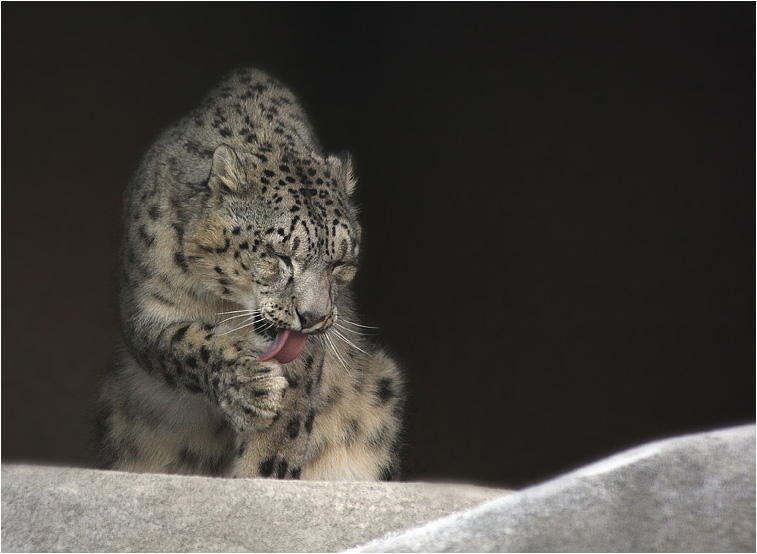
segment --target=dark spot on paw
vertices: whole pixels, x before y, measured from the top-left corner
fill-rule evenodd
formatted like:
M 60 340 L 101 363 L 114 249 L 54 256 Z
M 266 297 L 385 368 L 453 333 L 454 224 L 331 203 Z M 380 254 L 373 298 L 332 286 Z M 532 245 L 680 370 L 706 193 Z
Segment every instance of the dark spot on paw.
M 305 429 L 308 434 L 312 433 L 312 428 L 315 415 L 315 410 L 311 409 L 308 415 L 304 425 Z
M 285 476 L 287 472 L 288 468 L 288 463 L 285 459 L 281 459 L 278 463 L 277 468 L 277 478 L 282 480 Z
M 394 392 L 392 388 L 393 381 L 389 378 L 383 378 L 378 381 L 377 386 L 375 393 L 378 398 L 382 404 L 386 403 L 394 396 Z
M 188 324 L 176 330 L 171 339 L 171 343 L 175 343 L 184 339 L 185 335 L 187 331 L 190 326 L 190 324 Z
M 295 438 L 299 435 L 301 425 L 301 421 L 299 416 L 295 416 L 288 422 L 287 427 L 287 432 L 291 440 Z
M 274 456 L 267 456 L 259 465 L 259 474 L 263 477 L 267 477 L 271 476 L 274 470 L 276 459 Z
M 201 459 L 201 455 L 198 453 L 189 449 L 189 447 L 185 447 L 180 451 L 179 455 L 181 462 L 191 467 L 195 467 L 200 464 Z

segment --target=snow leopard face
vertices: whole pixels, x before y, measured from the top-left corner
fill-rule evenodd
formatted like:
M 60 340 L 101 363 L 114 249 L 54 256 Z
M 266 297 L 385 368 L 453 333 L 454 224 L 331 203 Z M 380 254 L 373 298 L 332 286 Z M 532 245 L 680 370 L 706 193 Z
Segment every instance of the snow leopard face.
M 271 154 L 239 152 L 224 144 L 215 149 L 208 186 L 210 190 L 205 208 L 186 244 L 186 260 L 190 271 L 201 277 L 212 292 L 259 315 L 258 328 L 268 328 L 269 332 L 284 329 L 307 333 L 322 332 L 328 329 L 337 317 L 335 299 L 342 289 L 352 281 L 357 268 L 360 231 L 349 196 L 354 186 L 348 159 L 311 157 L 299 159 L 290 153 L 274 159 Z

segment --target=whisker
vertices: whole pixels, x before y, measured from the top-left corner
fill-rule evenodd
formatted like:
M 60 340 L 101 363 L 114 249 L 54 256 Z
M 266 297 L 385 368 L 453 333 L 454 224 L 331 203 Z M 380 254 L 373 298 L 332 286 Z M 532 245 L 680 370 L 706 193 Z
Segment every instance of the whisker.
M 356 345 L 348 339 L 338 331 L 337 330 L 333 330 L 334 334 L 349 345 L 356 349 L 365 354 L 367 354 L 365 351 Z
M 341 364 L 347 372 L 350 372 L 350 369 L 347 364 L 342 355 L 338 352 L 338 348 L 334 343 L 333 348 L 335 353 L 339 360 Z M 333 341 L 333 338 L 329 340 Z
M 246 314 L 241 314 L 229 317 L 216 324 L 216 327 L 227 321 L 238 318 L 242 317 L 251 316 L 255 317 L 261 315 L 259 314 L 254 314 L 244 313 Z
M 335 321 L 334 325 L 347 332 L 349 332 L 353 334 L 364 336 L 372 336 L 376 334 L 374 333 L 361 333 L 361 332 L 350 329 L 342 325 Z
M 224 315 L 234 313 L 239 313 L 243 312 L 248 313 L 260 313 L 259 309 L 252 310 L 248 309 L 244 309 L 246 310 L 238 310 L 223 312 L 219 312 L 215 315 Z
M 326 334 L 321 334 L 323 335 L 316 335 L 316 336 L 322 343 L 324 347 L 328 348 L 329 346 L 328 340 L 327 339 Z
M 379 327 L 364 325 L 352 322 L 342 318 L 341 321 L 343 321 L 348 324 L 363 328 L 374 329 L 379 329 Z
M 343 358 L 340 354 L 336 346 L 330 336 L 327 333 L 323 335 L 330 345 L 332 350 L 339 361 L 346 371 L 350 371 Z
M 254 325 L 258 322 L 254 321 L 253 321 L 251 322 L 246 324 L 226 332 L 221 334 L 220 336 L 222 336 L 241 329 L 249 326 Z

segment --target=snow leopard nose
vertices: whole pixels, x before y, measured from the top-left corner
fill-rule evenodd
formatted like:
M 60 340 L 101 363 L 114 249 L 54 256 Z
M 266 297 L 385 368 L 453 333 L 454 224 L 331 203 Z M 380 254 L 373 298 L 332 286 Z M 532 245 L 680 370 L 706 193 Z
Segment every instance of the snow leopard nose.
M 326 315 L 319 315 L 312 312 L 307 311 L 302 313 L 298 310 L 296 310 L 301 326 L 301 330 L 310 329 L 325 321 Z

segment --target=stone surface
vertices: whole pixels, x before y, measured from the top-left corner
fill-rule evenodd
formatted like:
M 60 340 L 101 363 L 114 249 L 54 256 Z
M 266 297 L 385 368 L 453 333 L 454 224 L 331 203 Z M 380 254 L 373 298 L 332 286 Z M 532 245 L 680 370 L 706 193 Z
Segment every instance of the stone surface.
M 755 551 L 755 426 L 747 426 L 656 442 L 614 456 L 541 484 L 515 493 L 467 486 L 414 483 L 341 483 L 211 478 L 107 472 L 83 469 L 5 465 L 2 470 L 2 551 L 147 551 L 258 552 L 337 551 L 358 547 L 356 551 L 442 552 L 531 551 Z
M 373 542 L 359 550 L 367 552 L 662 552 L 755 552 L 755 427 L 747 426 L 652 443 L 614 456 L 542 484 L 447 517 L 404 533 Z
M 133 474 L 82 469 L 10 465 L 2 467 L 2 552 L 37 551 L 111 552 L 115 551 L 184 552 L 315 552 L 343 550 L 381 536 L 390 531 L 406 529 L 502 495 L 507 491 L 464 486 L 448 486 L 417 483 L 340 483 L 243 479 L 238 480 L 149 474 Z

